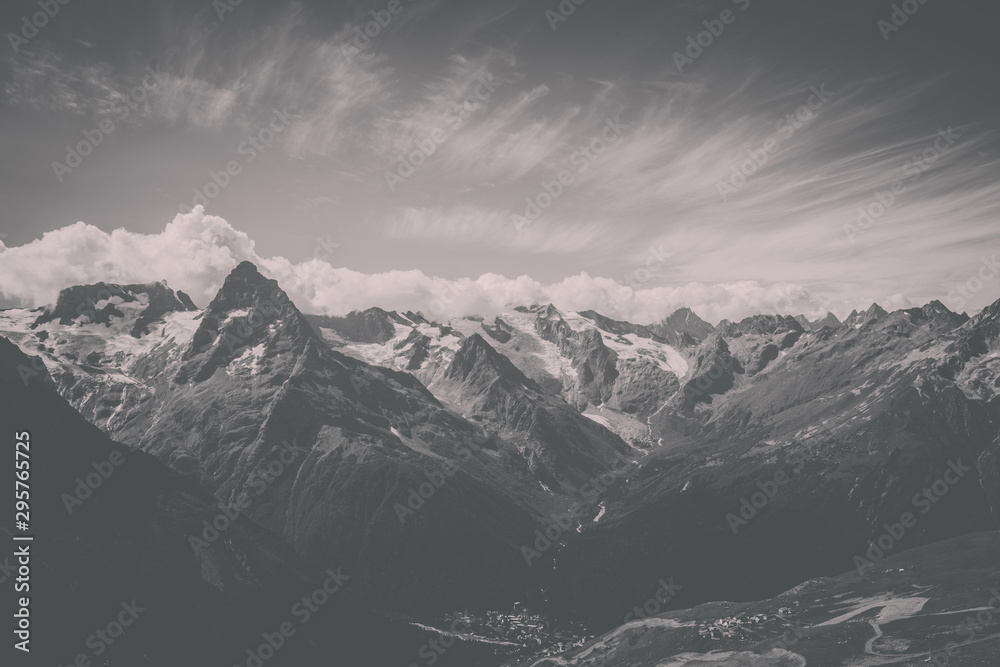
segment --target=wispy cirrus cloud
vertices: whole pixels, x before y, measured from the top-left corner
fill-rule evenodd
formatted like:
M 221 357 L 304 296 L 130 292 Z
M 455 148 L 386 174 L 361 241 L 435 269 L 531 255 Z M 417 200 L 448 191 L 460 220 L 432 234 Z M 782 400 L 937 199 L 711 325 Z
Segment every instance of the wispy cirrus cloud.
M 628 230 L 615 230 L 600 222 L 576 222 L 572 224 L 559 223 L 530 225 L 517 230 L 505 211 L 485 211 L 468 205 L 444 209 L 405 208 L 398 212 L 398 216 L 384 226 L 384 238 L 398 240 L 417 240 L 483 248 L 501 247 L 524 253 L 543 254 L 563 254 L 586 253 L 592 255 L 612 256 L 626 248 L 632 236 Z
M 288 135 L 286 149 L 292 155 L 331 154 L 349 140 L 358 142 L 365 136 L 356 125 L 391 100 L 395 81 L 392 68 L 383 65 L 385 58 L 374 51 L 351 55 L 346 49 L 352 34 L 346 26 L 327 38 L 304 35 L 305 18 L 293 5 L 254 35 L 236 44 L 217 41 L 217 34 L 193 24 L 182 32 L 178 43 L 155 54 L 148 63 L 116 69 L 104 62 L 73 62 L 47 47 L 9 61 L 14 76 L 4 89 L 6 102 L 26 108 L 67 112 L 97 118 L 122 105 L 146 72 L 145 67 L 152 66 L 162 73 L 161 82 L 133 117 L 203 130 L 252 127 L 271 114 L 275 108 L 291 110 L 297 119 L 295 130 Z
M 403 2 L 404 9 L 359 52 L 351 43 L 381 5 L 373 0 L 346 6 L 241 7 L 217 27 L 208 5 L 189 16 L 179 9 L 166 26 L 154 19 L 151 41 L 105 62 L 108 49 L 94 34 L 81 35 L 93 49 L 33 41 L 33 56 L 12 61 L 4 98 L 11 107 L 45 110 L 60 118 L 60 140 L 37 162 L 44 165 L 81 131 L 71 123 L 110 112 L 150 62 L 169 75 L 132 118 L 155 122 L 150 132 L 114 135 L 119 150 L 103 149 L 70 188 L 51 194 L 63 202 L 56 215 L 37 214 L 32 223 L 51 230 L 77 218 L 79 198 L 132 177 L 132 158 L 163 166 L 169 209 L 191 189 L 189 174 L 217 171 L 235 152 L 240 132 L 285 107 L 295 120 L 275 150 L 208 206 L 225 207 L 262 243 L 292 257 L 311 257 L 311 237 L 334 235 L 340 244 L 379 249 L 350 254 L 353 269 L 375 274 L 394 262 L 452 275 L 481 265 L 511 273 L 526 271 L 549 286 L 569 276 L 634 273 L 652 251 L 671 256 L 642 287 L 669 290 L 681 285 L 756 285 L 767 295 L 772 285 L 798 285 L 817 305 L 932 298 L 946 292 L 1000 239 L 996 113 L 987 87 L 967 91 L 955 81 L 976 78 L 982 59 L 944 51 L 917 67 L 903 39 L 887 47 L 874 27 L 874 11 L 859 1 L 808 11 L 795 3 L 755 4 L 690 67 L 678 73 L 671 55 L 716 7 L 713 3 L 666 3 L 629 9 L 583 8 L 553 34 L 539 7 L 526 3 Z M 892 183 L 906 177 L 907 164 L 934 144 L 938 127 L 951 128 L 961 138 L 900 194 L 872 227 L 850 239 L 844 229 Z M 440 129 L 445 136 L 404 183 L 389 191 L 385 175 Z M 565 170 L 573 179 L 530 225 L 512 224 Z M 777 136 L 779 147 L 724 199 L 718 188 Z M 873 40 L 845 61 L 838 39 L 866 31 Z M 968 31 L 961 11 L 941 8 L 939 16 Z M 620 128 L 614 141 L 597 151 L 610 119 Z M 828 100 L 806 109 L 817 87 L 831 92 Z M 465 105 L 487 79 L 493 82 L 488 96 Z M 291 211 L 296 224 L 273 224 Z

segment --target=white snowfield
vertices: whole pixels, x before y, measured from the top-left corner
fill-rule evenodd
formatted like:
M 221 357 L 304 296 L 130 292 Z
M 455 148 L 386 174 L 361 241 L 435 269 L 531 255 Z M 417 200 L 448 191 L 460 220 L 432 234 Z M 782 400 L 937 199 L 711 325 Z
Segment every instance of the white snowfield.
M 689 365 L 685 357 L 672 346 L 633 334 L 626 334 L 622 336 L 602 330 L 592 321 L 576 313 L 565 313 L 563 318 L 575 332 L 596 329 L 602 333 L 604 344 L 617 353 L 620 359 L 635 359 L 642 358 L 656 362 L 661 369 L 675 374 L 679 378 L 685 377 L 689 369 Z
M 0 312 L 0 334 L 15 343 L 27 355 L 41 357 L 50 372 L 87 364 L 87 358 L 93 354 L 101 356 L 100 367 L 106 370 L 117 370 L 120 375 L 110 374 L 110 378 L 122 382 L 133 382 L 129 375 L 130 368 L 135 359 L 160 349 L 165 352 L 174 347 L 173 353 L 180 354 L 180 347 L 188 343 L 197 329 L 201 315 L 199 311 L 167 313 L 161 320 L 149 323 L 149 333 L 139 338 L 132 337 L 131 331 L 139 315 L 147 306 L 146 295 L 142 294 L 138 302 L 120 303 L 120 298 L 114 297 L 110 300 L 126 317 L 111 317 L 110 325 L 89 323 L 83 315 L 72 324 L 62 325 L 56 320 L 42 324 L 32 331 L 31 324 L 43 313 L 27 309 L 14 309 Z
M 410 325 L 395 323 L 395 336 L 384 344 L 367 344 L 346 342 L 332 330 L 322 329 L 323 335 L 343 353 L 371 364 L 402 370 L 406 369 L 412 344 L 402 345 L 414 328 L 430 340 L 428 357 L 414 373 L 424 382 L 433 382 L 437 374 L 447 368 L 465 338 L 478 333 L 495 349 L 510 359 L 513 364 L 527 376 L 537 381 L 547 379 L 558 381 L 565 387 L 573 386 L 576 376 L 571 359 L 563 355 L 556 344 L 543 339 L 534 328 L 538 314 L 509 311 L 498 316 L 512 329 L 510 341 L 501 342 L 493 338 L 483 329 L 483 325 L 493 327 L 493 319 L 459 318 L 447 321 L 440 327 L 422 323 Z M 573 312 L 560 314 L 573 331 L 599 330 L 605 345 L 625 361 L 642 359 L 654 363 L 661 369 L 682 378 L 689 372 L 689 365 L 684 355 L 670 345 L 631 334 L 621 336 L 601 329 L 591 320 Z M 606 425 L 601 419 L 594 420 Z

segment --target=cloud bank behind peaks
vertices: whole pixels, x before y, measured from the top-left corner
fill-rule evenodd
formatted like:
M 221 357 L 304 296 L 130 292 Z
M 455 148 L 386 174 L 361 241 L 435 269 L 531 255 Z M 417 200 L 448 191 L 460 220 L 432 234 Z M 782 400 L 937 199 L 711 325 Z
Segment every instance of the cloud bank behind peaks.
M 713 284 L 692 283 L 668 287 L 632 287 L 615 280 L 581 273 L 546 286 L 526 275 L 513 278 L 488 273 L 475 278 L 446 279 L 415 270 L 366 274 L 313 258 L 295 263 L 281 256 L 265 257 L 258 253 L 253 240 L 221 217 L 206 214 L 200 205 L 189 213 L 177 215 L 159 234 L 144 234 L 118 229 L 109 233 L 83 221 L 46 233 L 28 244 L 9 248 L 0 243 L 0 289 L 6 301 L 34 307 L 54 303 L 59 291 L 69 285 L 98 282 L 148 282 L 164 280 L 175 289 L 184 290 L 202 307 L 212 299 L 228 274 L 242 260 L 252 261 L 266 274 L 276 279 L 303 311 L 324 314 L 341 314 L 374 306 L 399 310 L 419 310 L 438 319 L 468 315 L 488 316 L 519 305 L 552 303 L 565 310 L 594 309 L 609 316 L 644 323 L 660 319 L 686 305 L 708 320 L 737 319 L 760 312 L 819 313 L 825 305 L 804 287 L 789 283 L 766 285 L 753 281 Z

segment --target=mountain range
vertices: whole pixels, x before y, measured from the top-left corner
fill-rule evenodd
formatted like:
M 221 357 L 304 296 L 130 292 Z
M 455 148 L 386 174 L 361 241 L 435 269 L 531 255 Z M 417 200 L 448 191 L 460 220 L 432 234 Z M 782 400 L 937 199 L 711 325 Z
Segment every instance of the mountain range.
M 423 622 L 457 610 L 482 613 L 521 605 L 585 623 L 597 634 L 618 633 L 587 655 L 603 654 L 614 642 L 616 664 L 638 664 L 619 641 L 644 648 L 650 639 L 660 656 L 719 649 L 689 624 L 732 609 L 698 607 L 726 599 L 739 603 L 779 597 L 799 584 L 857 569 L 874 545 L 909 512 L 915 519 L 882 555 L 917 564 L 950 549 L 994 550 L 993 536 L 1000 505 L 1000 300 L 971 318 L 937 303 L 888 313 L 877 304 L 840 322 L 832 314 L 820 320 L 767 314 L 712 326 L 686 308 L 655 324 L 617 321 L 592 311 L 564 312 L 549 304 L 522 305 L 487 318 L 464 317 L 438 323 L 419 313 L 369 309 L 338 317 L 302 314 L 279 285 L 246 262 L 236 267 L 204 310 L 165 285 L 78 285 L 63 290 L 53 307 L 0 311 L 11 396 L 23 378 L 46 406 L 59 402 L 70 429 L 139 457 L 155 480 L 132 478 L 128 505 L 178 517 L 170 547 L 214 503 L 243 506 L 247 544 L 213 541 L 213 559 L 171 552 L 170 561 L 189 572 L 186 586 L 219 586 L 234 580 L 280 589 L 335 567 L 351 573 L 351 604 L 361 609 L 358 638 L 386 617 Z M 622 618 L 656 591 L 660 580 L 677 581 L 680 591 L 642 627 Z M 745 636 L 726 650 L 763 656 L 773 649 Z M 385 620 L 387 631 L 419 643 L 415 625 Z M 498 655 L 515 649 L 468 636 L 469 645 Z M 149 502 L 182 493 L 184 511 Z M 779 661 L 744 664 L 799 664 L 795 646 Z M 840 584 L 824 583 L 823 595 L 848 595 Z M 259 554 L 270 566 L 253 565 L 247 554 Z M 881 581 L 880 595 L 902 583 Z M 150 536 L 129 537 L 150 550 Z

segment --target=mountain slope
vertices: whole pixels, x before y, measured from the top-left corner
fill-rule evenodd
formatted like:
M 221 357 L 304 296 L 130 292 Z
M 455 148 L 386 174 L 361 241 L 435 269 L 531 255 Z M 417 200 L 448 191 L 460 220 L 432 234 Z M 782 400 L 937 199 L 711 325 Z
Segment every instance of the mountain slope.
M 490 430 L 530 450 L 529 464 L 536 477 L 557 491 L 567 482 L 578 487 L 609 469 L 630 450 L 622 440 L 608 429 L 585 417 L 559 398 L 547 394 L 486 342 L 478 333 L 465 339 L 444 375 L 431 389 L 444 398 L 452 397 L 455 404 L 478 421 L 487 420 Z
M 274 631 L 284 622 L 293 622 L 296 632 L 268 664 L 285 665 L 313 664 L 334 650 L 349 660 L 406 660 L 410 651 L 394 647 L 416 645 L 423 634 L 373 615 L 359 606 L 353 593 L 344 587 L 314 619 L 291 613 L 297 600 L 320 587 L 327 575 L 315 576 L 277 537 L 242 515 L 227 523 L 223 538 L 192 549 L 191 537 L 202 535 L 206 522 L 218 523 L 222 512 L 215 498 L 142 452 L 117 444 L 81 417 L 61 398 L 37 359 L 29 359 L 8 340 L 0 336 L 0 421 L 9 428 L 25 432 L 29 446 L 31 503 L 30 584 L 33 635 L 31 656 L 39 664 L 70 664 L 79 653 L 108 665 L 214 665 L 241 662 L 262 643 L 261 633 Z M 100 640 L 94 632 L 123 617 L 130 622 L 124 637 L 110 630 Z M 14 528 L 12 511 L 0 519 L 0 531 L 9 540 Z M 13 475 L 6 475 L 2 487 L 13 498 Z M 6 571 L 13 558 L 3 560 Z
M 687 308 L 681 308 L 662 321 L 650 327 L 651 331 L 677 347 L 699 345 L 715 330 L 713 326 L 702 320 L 692 311 Z
M 765 596 L 810 577 L 842 571 L 906 511 L 915 511 L 913 498 L 959 468 L 963 471 L 959 484 L 938 484 L 948 492 L 925 502 L 929 512 L 895 547 L 897 551 L 971 531 L 993 528 L 997 514 L 997 439 L 1000 434 L 1000 402 L 966 392 L 938 368 L 948 349 L 976 351 L 975 365 L 988 365 L 990 314 L 954 330 L 957 318 L 933 308 L 874 315 L 859 323 L 805 333 L 764 327 L 753 333 L 723 325 L 702 348 L 686 387 L 650 421 L 654 436 L 663 444 L 629 480 L 628 495 L 611 505 L 599 529 L 583 533 L 559 553 L 557 598 L 564 596 L 579 607 L 601 598 L 606 609 L 624 605 L 642 590 L 639 580 L 654 580 L 666 570 L 688 584 L 688 604 L 717 598 L 746 599 Z M 758 341 L 744 350 L 759 349 L 760 341 L 791 335 L 796 340 L 773 360 L 752 376 L 742 367 L 745 361 L 724 352 L 752 336 Z M 609 561 L 617 563 L 614 571 L 598 575 Z M 589 582 L 585 597 L 578 594 L 583 581 Z M 755 496 L 761 506 L 745 506 Z M 593 611 L 607 622 L 609 613 Z M 783 475 L 779 491 L 774 475 Z
M 246 262 L 235 269 L 205 312 L 169 314 L 114 367 L 88 369 L 61 355 L 59 342 L 45 358 L 59 379 L 60 389 L 88 418 L 120 440 L 158 457 L 228 503 L 252 499 L 249 515 L 281 534 L 307 562 L 322 569 L 335 563 L 355 572 L 354 586 L 375 603 L 396 609 L 447 610 L 470 605 L 507 605 L 536 587 L 537 573 L 524 568 L 518 549 L 523 535 L 534 531 L 533 507 L 550 503 L 517 449 L 450 412 L 411 375 L 370 366 L 331 350 L 276 284 Z M 107 349 L 120 344 L 114 328 L 45 324 L 55 341 L 98 338 Z M 33 334 L 21 334 L 20 343 L 30 348 Z M 273 473 L 283 456 L 290 459 L 277 475 Z

